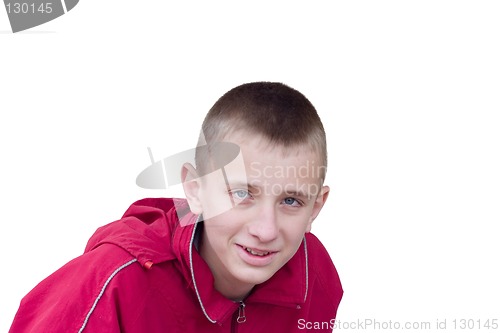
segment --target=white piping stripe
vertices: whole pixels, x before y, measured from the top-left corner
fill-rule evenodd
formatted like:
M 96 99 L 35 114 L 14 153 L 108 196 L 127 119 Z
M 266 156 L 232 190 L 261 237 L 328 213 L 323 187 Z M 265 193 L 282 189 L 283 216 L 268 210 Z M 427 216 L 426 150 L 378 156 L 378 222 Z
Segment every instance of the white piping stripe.
M 104 293 L 106 288 L 114 276 L 120 271 L 133 263 L 137 261 L 137 259 L 134 259 L 124 264 L 115 270 L 107 280 L 101 290 L 101 291 L 94 302 L 92 307 L 86 317 L 82 326 L 78 332 L 79 333 L 81 333 L 85 328 L 91 315 L 95 309 L 97 305 L 98 302 Z
M 193 244 L 196 231 L 196 228 L 201 219 L 201 215 L 199 215 L 195 224 L 192 234 L 189 247 L 189 253 L 190 267 L 193 283 L 197 297 L 203 312 L 207 319 L 212 323 L 216 323 L 216 321 L 210 318 L 206 311 L 201 299 L 197 286 L 194 274 L 194 270 L 193 266 L 192 255 Z
M 304 244 L 305 256 L 306 274 L 306 290 L 304 298 L 304 302 L 305 302 L 307 298 L 308 288 L 308 254 L 306 238 L 304 236 Z

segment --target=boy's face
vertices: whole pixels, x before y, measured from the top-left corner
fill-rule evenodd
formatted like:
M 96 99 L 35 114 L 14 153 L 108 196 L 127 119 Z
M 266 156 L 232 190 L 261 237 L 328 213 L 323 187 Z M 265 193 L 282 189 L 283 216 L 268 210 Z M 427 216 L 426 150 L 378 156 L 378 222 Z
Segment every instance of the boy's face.
M 288 149 L 286 155 L 283 147 L 273 147 L 258 137 L 236 133 L 225 140 L 237 144 L 240 148 L 243 159 L 241 164 L 229 165 L 223 174 L 217 172 L 183 183 L 192 212 L 204 215 L 204 231 L 200 246 L 200 253 L 210 267 L 214 276 L 216 288 L 227 297 L 241 297 L 255 286 L 269 279 L 295 254 L 303 239 L 305 233 L 310 231 L 312 222 L 321 209 L 328 195 L 329 188 L 321 184 L 321 168 L 318 155 L 306 146 Z M 195 178 L 193 169 L 190 177 L 185 177 L 189 171 L 185 168 L 183 172 L 185 178 Z

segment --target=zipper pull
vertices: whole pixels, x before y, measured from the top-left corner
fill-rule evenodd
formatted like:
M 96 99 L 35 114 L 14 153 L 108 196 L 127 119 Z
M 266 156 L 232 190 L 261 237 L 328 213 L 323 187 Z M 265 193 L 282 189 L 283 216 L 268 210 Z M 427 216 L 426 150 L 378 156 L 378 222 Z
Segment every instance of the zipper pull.
M 238 312 L 237 323 L 244 323 L 246 322 L 245 307 L 246 306 L 243 301 L 240 301 L 239 309 Z

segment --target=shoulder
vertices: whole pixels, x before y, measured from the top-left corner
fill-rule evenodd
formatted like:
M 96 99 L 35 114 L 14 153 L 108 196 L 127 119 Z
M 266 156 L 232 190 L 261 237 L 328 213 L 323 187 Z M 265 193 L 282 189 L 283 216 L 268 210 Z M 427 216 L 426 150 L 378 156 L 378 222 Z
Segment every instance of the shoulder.
M 114 245 L 105 244 L 70 261 L 41 282 L 23 298 L 19 309 L 12 325 L 11 332 L 36 332 L 40 331 L 65 332 L 77 331 L 83 327 L 91 314 L 96 308 L 99 299 L 103 298 L 109 289 L 113 288 L 119 276 L 125 274 L 131 278 L 139 276 L 143 269 L 129 253 Z
M 59 284 L 63 281 L 67 280 L 71 280 L 71 288 L 65 290 L 71 292 L 73 288 L 84 288 L 91 293 L 95 293 L 95 290 L 99 290 L 107 285 L 109 285 L 116 276 L 125 272 L 128 274 L 137 270 L 140 266 L 135 258 L 126 251 L 119 247 L 111 244 L 104 244 L 90 251 L 85 253 L 69 262 L 46 279 L 51 280 L 53 284 Z M 87 295 L 91 298 L 93 295 Z

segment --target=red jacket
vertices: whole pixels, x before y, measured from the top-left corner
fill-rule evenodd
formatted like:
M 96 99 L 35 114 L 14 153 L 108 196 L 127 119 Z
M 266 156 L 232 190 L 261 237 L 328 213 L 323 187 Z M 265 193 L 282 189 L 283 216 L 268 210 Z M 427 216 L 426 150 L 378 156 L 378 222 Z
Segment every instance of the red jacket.
M 315 332 L 330 332 L 342 294 L 341 284 L 335 268 L 326 250 L 315 236 L 307 233 L 302 245 L 292 259 L 269 280 L 255 288 L 242 304 L 227 299 L 213 288 L 213 277 L 208 266 L 194 248 L 193 241 L 196 228 L 196 216 L 190 213 L 186 201 L 167 199 L 143 199 L 135 203 L 127 210 L 122 219 L 99 228 L 89 241 L 84 254 L 71 261 L 36 286 L 22 301 L 9 333 L 32 332 L 54 333 L 83 332 L 169 333 L 210 332 L 287 332 L 303 332 L 309 327 L 323 327 Z

